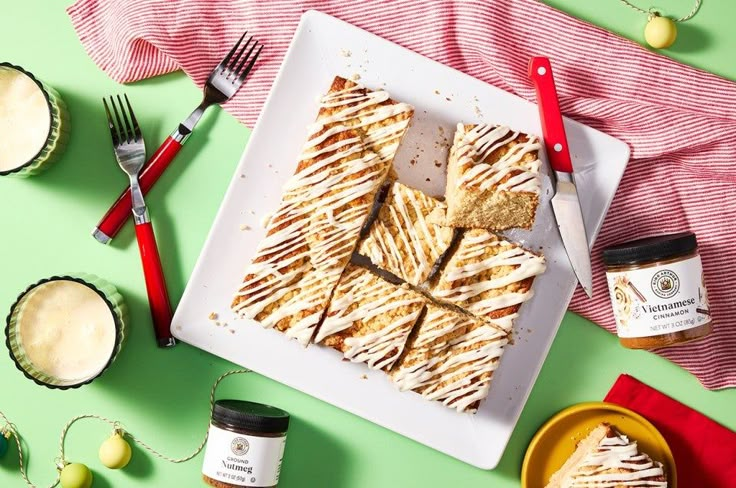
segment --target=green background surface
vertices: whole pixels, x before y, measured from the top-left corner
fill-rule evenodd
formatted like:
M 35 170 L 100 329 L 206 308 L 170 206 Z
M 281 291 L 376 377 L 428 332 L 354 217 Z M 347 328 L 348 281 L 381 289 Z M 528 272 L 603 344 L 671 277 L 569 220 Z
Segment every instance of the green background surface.
M 99 98 L 125 90 L 132 98 L 151 150 L 199 102 L 200 92 L 183 74 L 173 74 L 123 87 L 109 79 L 86 56 L 63 9 L 71 2 L 33 0 L 3 1 L 3 25 L 0 31 L 0 61 L 19 63 L 59 90 L 70 108 L 73 128 L 70 145 L 62 160 L 41 175 L 28 180 L 1 179 L 0 194 L 0 309 L 7 309 L 21 290 L 42 277 L 72 271 L 92 272 L 118 285 L 131 310 L 129 340 L 114 366 L 94 384 L 75 391 L 51 391 L 27 381 L 4 354 L 0 358 L 0 408 L 19 428 L 30 450 L 30 478 L 40 485 L 47 485 L 54 477 L 53 460 L 58 454 L 58 435 L 69 418 L 82 413 L 98 413 L 121 421 L 128 430 L 168 454 L 177 457 L 190 453 L 200 442 L 208 422 L 208 393 L 214 378 L 234 365 L 184 344 L 168 352 L 155 349 L 140 264 L 131 225 L 109 247 L 102 246 L 89 237 L 89 231 L 126 180 L 113 161 Z M 481 471 L 257 374 L 228 378 L 221 386 L 218 396 L 242 398 L 279 405 L 293 414 L 282 473 L 282 487 L 396 487 L 485 486 L 502 488 L 518 486 L 521 460 L 531 436 L 548 417 L 572 403 L 602 399 L 620 372 L 630 373 L 732 428 L 736 428 L 736 390 L 709 393 L 689 373 L 654 355 L 620 348 L 616 338 L 576 315 L 567 315 L 499 467 L 493 471 Z M 208 111 L 200 127 L 150 197 L 172 299 L 179 299 L 250 131 L 223 111 Z M 132 462 L 124 471 L 107 471 L 96 458 L 99 445 L 110 433 L 107 425 L 85 420 L 69 431 L 66 459 L 88 464 L 95 474 L 95 487 L 200 487 L 201 455 L 186 464 L 171 465 L 135 448 Z M 682 27 L 677 45 L 665 54 L 736 80 L 732 53 L 736 38 L 731 22 L 736 16 L 736 2 L 706 0 L 699 14 Z M 645 18 L 614 0 L 589 1 L 551 0 L 550 4 L 633 39 L 640 40 Z M 0 487 L 23 487 L 14 447 L 0 463 Z M 690 9 L 692 0 L 669 0 L 665 3 L 677 17 Z

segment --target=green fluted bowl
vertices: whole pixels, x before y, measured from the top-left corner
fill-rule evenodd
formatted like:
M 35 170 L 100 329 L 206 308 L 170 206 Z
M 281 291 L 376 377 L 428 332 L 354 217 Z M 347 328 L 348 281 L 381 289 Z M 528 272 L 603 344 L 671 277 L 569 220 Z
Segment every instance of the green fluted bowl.
M 70 120 L 67 108 L 57 91 L 37 78 L 31 73 L 18 66 L 5 62 L 0 62 L 0 69 L 10 69 L 18 71 L 26 75 L 40 88 L 47 102 L 50 115 L 50 128 L 45 143 L 39 152 L 29 161 L 15 168 L 5 171 L 0 171 L 0 176 L 27 177 L 39 173 L 51 163 L 59 158 L 65 149 L 69 138 Z
M 76 388 L 89 383 L 103 374 L 115 360 L 123 346 L 126 334 L 127 309 L 122 296 L 113 285 L 95 275 L 87 274 L 76 274 L 74 275 L 54 276 L 40 281 L 30 286 L 21 294 L 13 305 L 7 318 L 5 332 L 8 351 L 17 368 L 27 377 L 40 385 L 55 389 L 63 389 Z M 47 285 L 60 281 L 71 281 L 85 286 L 95 292 L 105 303 L 113 318 L 115 330 L 115 342 L 109 358 L 105 365 L 93 374 L 72 380 L 54 377 L 33 364 L 23 347 L 20 329 L 20 323 L 29 306 L 30 299 L 36 291 Z

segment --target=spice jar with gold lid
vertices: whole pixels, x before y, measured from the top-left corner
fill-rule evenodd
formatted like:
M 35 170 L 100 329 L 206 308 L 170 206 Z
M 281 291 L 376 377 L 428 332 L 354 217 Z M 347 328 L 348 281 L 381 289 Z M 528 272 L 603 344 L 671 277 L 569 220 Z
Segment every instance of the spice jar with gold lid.
M 258 403 L 235 400 L 219 400 L 214 403 L 202 471 L 204 481 L 210 486 L 218 488 L 253 488 L 257 487 L 270 488 L 277 487 L 290 417 L 287 412 L 278 408 Z
M 623 346 L 634 349 L 647 349 L 677 345 L 705 337 L 713 330 L 702 265 L 695 234 L 685 232 L 675 234 L 655 236 L 609 247 L 603 251 L 603 260 L 607 268 L 607 277 L 619 339 Z

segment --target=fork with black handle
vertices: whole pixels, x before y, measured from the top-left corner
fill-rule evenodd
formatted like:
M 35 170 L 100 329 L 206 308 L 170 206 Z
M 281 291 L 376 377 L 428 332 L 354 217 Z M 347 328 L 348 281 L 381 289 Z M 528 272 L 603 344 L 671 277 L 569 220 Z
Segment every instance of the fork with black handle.
M 118 95 L 103 102 L 111 134 L 116 159 L 119 165 L 129 177 L 131 200 L 137 240 L 140 252 L 151 314 L 158 346 L 164 348 L 174 346 L 176 343 L 170 331 L 171 320 L 173 315 L 154 232 L 141 189 L 138 175 L 146 160 L 145 142 L 127 95 L 123 99 Z
M 263 46 L 251 36 L 243 44 L 247 31 L 211 73 L 208 78 L 204 87 L 202 102 L 192 113 L 163 143 L 145 164 L 140 172 L 140 187 L 143 194 L 147 193 L 176 156 L 207 108 L 216 104 L 221 104 L 231 99 L 243 84 L 259 56 Z M 115 236 L 129 218 L 132 202 L 130 189 L 126 189 L 93 230 L 92 235 L 100 242 L 106 244 Z

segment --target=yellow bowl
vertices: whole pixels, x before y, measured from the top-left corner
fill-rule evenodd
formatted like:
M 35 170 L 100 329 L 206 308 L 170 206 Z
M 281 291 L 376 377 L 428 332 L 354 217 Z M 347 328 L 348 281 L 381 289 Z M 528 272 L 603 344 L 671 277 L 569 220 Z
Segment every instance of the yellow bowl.
M 599 424 L 605 422 L 615 427 L 618 431 L 636 441 L 642 451 L 663 464 L 670 488 L 677 488 L 675 463 L 672 453 L 663 436 L 650 422 L 640 415 L 628 409 L 614 404 L 602 402 L 586 402 L 566 408 L 549 419 L 538 431 L 530 442 L 522 465 L 521 478 L 521 488 L 544 488 L 551 477 L 573 453 L 578 443 Z

